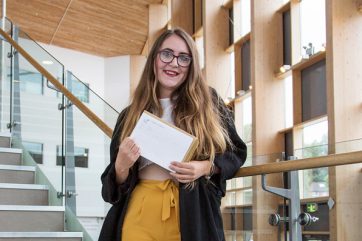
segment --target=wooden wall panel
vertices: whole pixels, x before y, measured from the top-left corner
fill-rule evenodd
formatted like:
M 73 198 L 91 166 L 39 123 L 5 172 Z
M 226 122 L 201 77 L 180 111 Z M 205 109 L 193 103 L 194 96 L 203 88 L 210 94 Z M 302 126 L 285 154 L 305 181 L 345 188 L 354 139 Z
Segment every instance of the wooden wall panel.
M 180 27 L 184 29 L 185 31 L 191 35 L 193 34 L 193 14 L 192 10 L 193 8 L 193 1 L 191 0 L 173 0 L 171 4 L 171 11 L 172 15 L 171 22 L 172 27 Z
M 228 31 L 228 10 L 221 6 L 219 1 L 207 1 L 207 4 L 204 4 L 204 8 L 205 12 L 203 21 L 205 56 L 205 70 L 207 83 L 216 89 L 222 98 L 228 97 L 228 87 L 231 80 L 230 62 L 230 55 L 224 50 L 229 46 Z
M 130 95 L 132 99 L 134 91 L 138 84 L 142 74 L 146 61 L 147 60 L 145 56 L 139 55 L 134 55 L 130 56 Z
M 296 64 L 296 63 L 300 62 L 302 53 L 301 52 L 301 35 L 300 30 L 301 32 L 300 23 L 301 19 L 300 8 L 300 1 L 298 0 L 291 0 L 291 16 L 292 36 L 291 35 L 292 43 L 292 65 Z
M 167 14 L 168 12 L 167 5 L 161 4 L 150 4 L 149 7 L 149 20 L 148 41 L 148 53 L 150 50 L 154 42 L 161 33 L 166 29 L 168 20 Z
M 149 20 L 148 39 L 146 42 L 142 51 L 142 55 L 134 55 L 130 56 L 130 95 L 132 99 L 135 88 L 138 84 L 142 74 L 147 58 L 148 53 L 152 47 L 153 43 L 157 38 L 165 29 L 167 25 L 168 19 L 168 6 L 165 4 L 150 4 L 149 7 Z
M 202 15 L 203 7 L 203 1 L 205 0 L 195 0 L 193 1 L 194 3 L 193 11 L 194 19 L 194 29 L 193 29 L 195 33 L 201 28 L 202 28 L 203 22 L 203 13 Z
M 283 80 L 278 80 L 275 76 L 275 71 L 280 63 L 277 56 L 280 56 L 280 39 L 278 35 L 280 30 L 280 17 L 275 13 L 282 4 L 282 1 L 275 1 L 262 0 L 258 1 L 251 1 L 251 16 L 252 20 L 251 33 L 251 73 L 252 95 L 253 104 L 252 108 L 253 114 L 253 157 L 253 165 L 273 162 L 277 159 L 263 156 L 269 154 L 282 152 L 284 148 L 284 142 L 283 135 L 278 132 L 284 128 L 283 91 Z M 260 176 L 253 176 L 253 241 L 273 241 L 277 240 L 277 227 L 270 226 L 268 223 L 269 214 L 277 212 L 278 203 L 280 198 L 275 195 L 265 192 L 261 187 L 261 180 Z M 268 185 L 273 186 L 281 186 L 281 173 L 274 175 L 268 175 Z
M 356 148 L 361 150 L 362 146 L 362 140 L 342 144 L 337 144 L 346 141 L 362 138 L 362 87 L 361 74 L 362 50 L 361 46 L 362 38 L 362 15 L 357 11 L 356 1 L 352 0 L 332 0 L 326 1 L 327 17 L 327 69 L 328 99 L 329 143 L 337 143 L 330 148 L 330 152 L 340 152 L 351 151 Z M 334 199 L 336 203 L 334 207 L 330 212 L 330 223 L 331 241 L 359 241 L 362 236 L 362 231 L 359 226 L 362 221 L 362 172 L 361 174 L 362 163 L 353 165 L 330 168 L 330 196 Z

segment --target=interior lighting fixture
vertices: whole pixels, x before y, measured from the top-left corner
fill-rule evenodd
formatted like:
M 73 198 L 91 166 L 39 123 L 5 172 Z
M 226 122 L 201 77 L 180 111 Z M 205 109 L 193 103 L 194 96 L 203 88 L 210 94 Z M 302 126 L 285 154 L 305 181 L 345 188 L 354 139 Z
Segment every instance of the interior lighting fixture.
M 245 90 L 238 90 L 236 93 L 238 97 L 240 97 L 244 95 L 246 93 Z
M 45 60 L 41 62 L 45 65 L 51 65 L 54 63 L 50 60 Z
M 227 105 L 230 104 L 232 102 L 233 98 L 229 97 L 227 97 L 224 102 L 226 106 Z
M 280 73 L 284 73 L 289 70 L 290 70 L 291 66 L 289 65 L 285 65 L 281 66 L 279 70 L 280 70 Z
M 327 44 L 323 43 L 320 49 L 321 52 L 325 52 L 326 50 L 326 45 Z

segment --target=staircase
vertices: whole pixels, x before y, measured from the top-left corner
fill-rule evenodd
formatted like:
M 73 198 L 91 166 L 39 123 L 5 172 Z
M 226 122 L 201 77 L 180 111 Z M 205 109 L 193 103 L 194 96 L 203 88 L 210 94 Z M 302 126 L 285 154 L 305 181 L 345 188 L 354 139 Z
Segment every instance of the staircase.
M 10 134 L 0 133 L 0 241 L 34 241 L 38 240 L 45 241 L 55 240 L 56 241 L 81 241 L 83 237 L 82 232 L 64 232 L 64 222 L 65 210 L 64 206 L 49 206 L 48 198 L 49 186 L 34 184 L 35 176 L 35 167 L 29 166 L 22 166 L 22 150 L 11 148 L 11 138 Z

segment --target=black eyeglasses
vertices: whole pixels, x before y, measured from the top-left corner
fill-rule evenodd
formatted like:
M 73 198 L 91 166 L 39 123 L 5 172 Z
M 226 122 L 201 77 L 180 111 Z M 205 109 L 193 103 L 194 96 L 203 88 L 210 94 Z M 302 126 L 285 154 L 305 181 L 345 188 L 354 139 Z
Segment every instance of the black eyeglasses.
M 192 58 L 190 55 L 181 53 L 178 56 L 174 55 L 172 51 L 168 50 L 163 50 L 159 51 L 159 57 L 162 62 L 167 63 L 171 63 L 175 57 L 177 60 L 178 65 L 182 67 L 187 67 L 191 64 L 192 60 Z

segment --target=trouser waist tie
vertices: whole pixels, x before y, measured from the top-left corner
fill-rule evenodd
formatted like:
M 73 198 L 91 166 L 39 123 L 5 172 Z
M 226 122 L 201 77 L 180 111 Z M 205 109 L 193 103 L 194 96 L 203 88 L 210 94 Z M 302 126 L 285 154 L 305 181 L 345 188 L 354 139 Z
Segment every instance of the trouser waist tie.
M 176 200 L 174 199 L 178 198 L 178 188 L 175 183 L 171 180 L 168 180 L 164 182 L 159 184 L 158 186 L 162 191 L 163 189 L 163 194 L 162 213 L 162 221 L 165 221 L 170 218 L 172 208 L 175 208 L 176 219 L 178 220 L 178 214 L 179 210 L 178 209 L 178 205 L 176 205 Z

